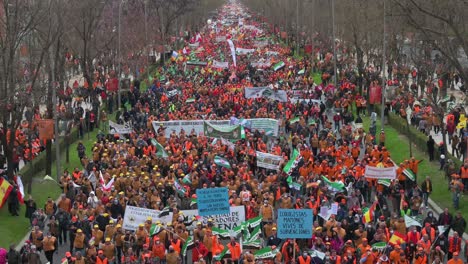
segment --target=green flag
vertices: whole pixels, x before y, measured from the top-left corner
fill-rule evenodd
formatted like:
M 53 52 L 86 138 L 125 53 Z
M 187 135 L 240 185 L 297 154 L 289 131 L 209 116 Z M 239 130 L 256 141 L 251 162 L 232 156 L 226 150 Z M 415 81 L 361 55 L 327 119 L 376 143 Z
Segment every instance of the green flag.
M 274 258 L 279 251 L 278 247 L 273 250 L 271 247 L 267 247 L 262 249 L 261 249 L 255 252 L 254 255 L 255 259 L 263 259 Z
M 184 102 L 188 103 L 192 103 L 195 102 L 195 98 L 191 97 L 193 98 L 189 98 Z
M 193 206 L 197 204 L 197 199 L 195 198 L 191 198 L 191 201 L 190 206 Z
M 156 139 L 152 138 L 151 141 L 152 145 L 153 145 L 157 148 L 157 152 L 156 153 L 157 157 L 168 158 L 169 156 L 165 149 L 164 148 Z
M 301 69 L 298 73 L 298 75 L 303 75 L 305 73 L 305 69 Z
M 372 249 L 376 249 L 376 250 L 380 251 L 384 250 L 387 246 L 388 245 L 384 242 L 379 242 L 372 244 Z
M 257 249 L 261 248 L 261 243 L 260 239 L 256 239 L 254 240 L 244 241 L 242 244 L 243 249 Z
M 416 177 L 414 173 L 409 169 L 405 169 L 403 172 L 403 174 L 407 176 L 407 178 L 411 180 L 411 181 L 415 181 Z
M 298 159 L 300 155 L 300 152 L 296 149 L 294 149 L 293 154 L 291 158 L 288 162 L 283 169 L 284 172 L 288 174 L 290 174 L 293 170 L 295 167 L 295 163 L 297 158 Z
M 294 182 L 292 182 L 288 184 L 291 189 L 294 189 L 298 191 L 301 189 L 302 185 L 300 183 Z
M 282 61 L 281 61 L 277 63 L 273 66 L 273 70 L 275 71 L 278 71 L 279 70 L 285 66 L 285 63 Z
M 246 221 L 247 225 L 251 228 L 254 228 L 261 224 L 262 218 L 262 216 L 258 216 L 254 218 L 252 218 Z
M 214 161 L 214 162 L 216 165 L 230 169 L 231 167 L 231 166 L 228 160 L 219 156 L 215 156 Z
M 391 185 L 391 180 L 387 179 L 381 179 L 377 181 L 377 183 L 385 186 L 388 187 Z
M 219 255 L 214 256 L 213 258 L 217 260 L 220 260 L 224 258 L 222 257 L 229 257 L 231 254 L 229 249 L 226 245 L 224 249 Z
M 150 236 L 152 236 L 156 235 L 162 231 L 163 229 L 160 225 L 156 224 L 153 224 L 150 229 Z
M 186 192 L 186 188 L 181 184 L 177 178 L 174 181 L 174 186 L 176 190 L 179 195 L 184 196 Z
M 344 183 L 340 182 L 332 182 L 327 178 L 324 176 L 322 176 L 322 178 L 325 184 L 331 189 L 338 192 L 341 191 L 342 191 L 346 188 L 345 187 Z
M 291 118 L 289 121 L 291 125 L 292 124 L 298 122 L 299 122 L 300 118 L 298 117 L 293 117 L 295 118 Z
M 182 182 L 185 184 L 190 184 L 192 183 L 190 177 L 191 177 L 190 174 L 188 174 L 184 176 Z
M 220 235 L 218 236 L 226 238 L 230 237 L 229 231 L 224 229 L 216 228 L 218 227 L 213 227 L 212 230 L 213 235 Z
M 181 252 L 183 256 L 186 256 L 187 250 L 188 250 L 194 247 L 193 238 L 191 235 L 185 242 L 182 248 Z

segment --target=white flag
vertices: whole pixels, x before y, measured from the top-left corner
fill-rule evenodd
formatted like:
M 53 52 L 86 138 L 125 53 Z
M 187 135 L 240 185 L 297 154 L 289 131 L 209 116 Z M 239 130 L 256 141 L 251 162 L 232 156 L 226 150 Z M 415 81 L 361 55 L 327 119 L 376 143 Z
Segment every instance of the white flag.
M 237 67 L 236 60 L 236 51 L 233 43 L 231 39 L 228 39 L 227 41 L 229 45 L 230 48 L 233 61 L 233 65 L 236 67 Z

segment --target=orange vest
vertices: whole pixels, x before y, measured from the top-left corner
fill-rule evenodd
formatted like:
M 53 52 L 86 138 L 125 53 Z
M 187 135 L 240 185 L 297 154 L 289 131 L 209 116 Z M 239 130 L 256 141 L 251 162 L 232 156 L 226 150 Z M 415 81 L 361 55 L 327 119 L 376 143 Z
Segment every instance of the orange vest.
M 176 252 L 180 253 L 181 249 L 181 240 L 177 240 L 177 243 L 174 243 L 171 239 L 171 242 L 170 242 Z
M 309 256 L 308 255 L 306 259 L 305 260 L 303 256 L 301 256 L 297 259 L 299 260 L 299 264 L 310 264 L 311 262 L 311 257 Z
M 236 242 L 234 246 L 230 243 L 227 244 L 229 245 L 227 245 L 231 253 L 231 259 L 234 260 L 239 260 L 241 255 L 241 249 L 239 244 L 237 243 Z
M 96 264 L 108 264 L 108 259 L 106 258 L 105 257 L 102 261 L 100 257 L 97 257 L 96 260 Z
M 462 179 L 468 179 L 468 168 L 466 169 L 463 167 L 461 167 L 461 175 L 460 175 Z

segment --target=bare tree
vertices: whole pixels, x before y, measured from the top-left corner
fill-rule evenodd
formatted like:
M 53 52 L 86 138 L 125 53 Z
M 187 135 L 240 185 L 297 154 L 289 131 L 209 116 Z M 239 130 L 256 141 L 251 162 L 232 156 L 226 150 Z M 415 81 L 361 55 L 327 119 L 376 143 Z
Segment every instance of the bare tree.
M 444 58 L 455 68 L 464 80 L 468 80 L 468 65 L 463 65 L 460 60 L 460 56 L 462 52 L 468 55 L 468 26 L 466 22 L 466 15 L 468 12 L 468 3 L 465 1 L 451 0 L 441 1 L 431 0 L 427 1 L 417 0 L 394 0 L 393 2 L 398 6 L 400 11 L 404 14 L 408 24 L 418 33 L 420 33 L 427 42 L 432 47 L 441 53 Z M 446 92 L 447 84 L 441 92 L 444 94 Z
M 13 157 L 18 154 L 15 146 L 16 138 L 16 132 L 23 118 L 23 114 L 26 107 L 31 106 L 33 101 L 32 95 L 36 93 L 32 89 L 38 89 L 36 84 L 41 73 L 41 69 L 44 63 L 44 58 L 53 39 L 53 28 L 43 32 L 43 42 L 35 43 L 35 49 L 39 52 L 29 54 L 36 55 L 24 64 L 20 59 L 20 47 L 30 41 L 34 42 L 41 26 L 47 23 L 47 18 L 50 13 L 51 7 L 51 2 L 47 1 L 13 1 L 5 0 L 0 3 L 0 99 L 0 120 L 3 130 L 0 136 L 0 140 L 7 162 L 7 172 L 9 177 L 13 177 L 16 164 Z M 23 73 L 28 72 L 28 77 Z

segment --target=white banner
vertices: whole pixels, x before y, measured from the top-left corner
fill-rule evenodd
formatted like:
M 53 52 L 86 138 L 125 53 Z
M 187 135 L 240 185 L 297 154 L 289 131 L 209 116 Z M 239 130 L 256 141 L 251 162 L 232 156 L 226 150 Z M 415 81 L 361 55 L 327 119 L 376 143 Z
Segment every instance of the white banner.
M 233 41 L 230 39 L 227 40 L 227 41 L 229 45 L 233 62 L 234 67 L 237 67 L 236 60 L 236 56 L 235 47 Z
M 240 48 L 236 48 L 236 50 L 237 54 L 242 55 L 246 55 L 246 54 L 255 52 L 255 49 L 248 49 Z
M 271 67 L 271 62 L 266 62 L 258 61 L 260 62 L 255 62 L 251 63 L 252 67 L 259 68 L 267 68 Z
M 200 44 L 199 42 L 197 42 L 189 44 L 189 46 L 191 49 L 198 48 Z
M 275 170 L 279 170 L 280 165 L 284 159 L 280 156 L 279 156 L 267 153 L 256 151 L 257 166 L 260 167 Z
M 153 127 L 156 132 L 161 125 L 162 124 L 165 129 L 165 135 L 168 139 L 173 130 L 174 131 L 179 134 L 182 129 L 187 133 L 190 134 L 193 129 L 197 135 L 201 133 L 204 134 L 204 120 L 175 120 L 173 121 L 152 121 Z M 247 119 L 247 121 L 250 121 L 252 125 L 252 131 L 257 130 L 261 131 L 262 129 L 268 135 L 277 137 L 279 132 L 279 124 L 278 120 L 273 119 L 261 118 L 256 119 Z M 210 124 L 221 126 L 231 126 L 230 120 L 209 120 Z
M 315 99 L 308 99 L 294 98 L 290 98 L 291 103 L 295 104 L 298 103 L 307 103 L 311 102 L 315 104 L 320 104 L 321 102 L 321 100 Z
M 238 226 L 245 221 L 245 213 L 244 206 L 230 206 L 230 214 L 218 215 L 199 217 L 198 210 L 182 210 L 184 216 L 189 220 L 193 219 L 193 217 L 199 218 L 198 222 L 199 221 L 205 224 L 207 223 L 208 219 L 212 218 L 215 226 L 221 229 L 230 230 Z M 193 224 L 195 226 L 196 224 L 196 220 Z
M 216 42 L 222 42 L 226 41 L 226 36 L 217 36 L 215 39 Z
M 160 220 L 163 223 L 167 223 L 172 222 L 172 215 L 173 217 L 172 211 L 164 216 L 160 216 L 161 211 L 150 209 L 131 206 L 126 206 L 122 227 L 126 230 L 130 230 L 134 231 L 138 229 L 138 226 L 146 221 L 148 217 L 151 217 L 153 222 Z
M 279 55 L 279 53 L 274 51 L 267 51 L 265 54 L 268 56 L 275 56 Z
M 118 124 L 110 120 L 109 121 L 109 134 L 129 134 L 133 132 L 133 128 L 130 123 L 127 123 L 123 125 Z
M 247 87 L 244 89 L 245 93 L 245 98 L 270 98 L 268 99 L 276 100 L 282 102 L 286 102 L 288 101 L 288 97 L 286 91 L 282 90 L 276 90 L 276 91 L 269 87 Z
M 367 178 L 380 179 L 388 179 L 392 180 L 396 178 L 396 169 L 393 165 L 393 167 L 382 168 L 369 166 L 366 166 L 365 171 L 365 177 Z
M 264 40 L 260 41 L 254 41 L 254 44 L 252 44 L 256 47 L 260 47 L 261 48 L 267 46 L 268 46 L 268 40 Z
M 212 67 L 217 68 L 225 69 L 229 67 L 229 63 L 227 62 L 222 62 L 214 60 L 213 61 Z

